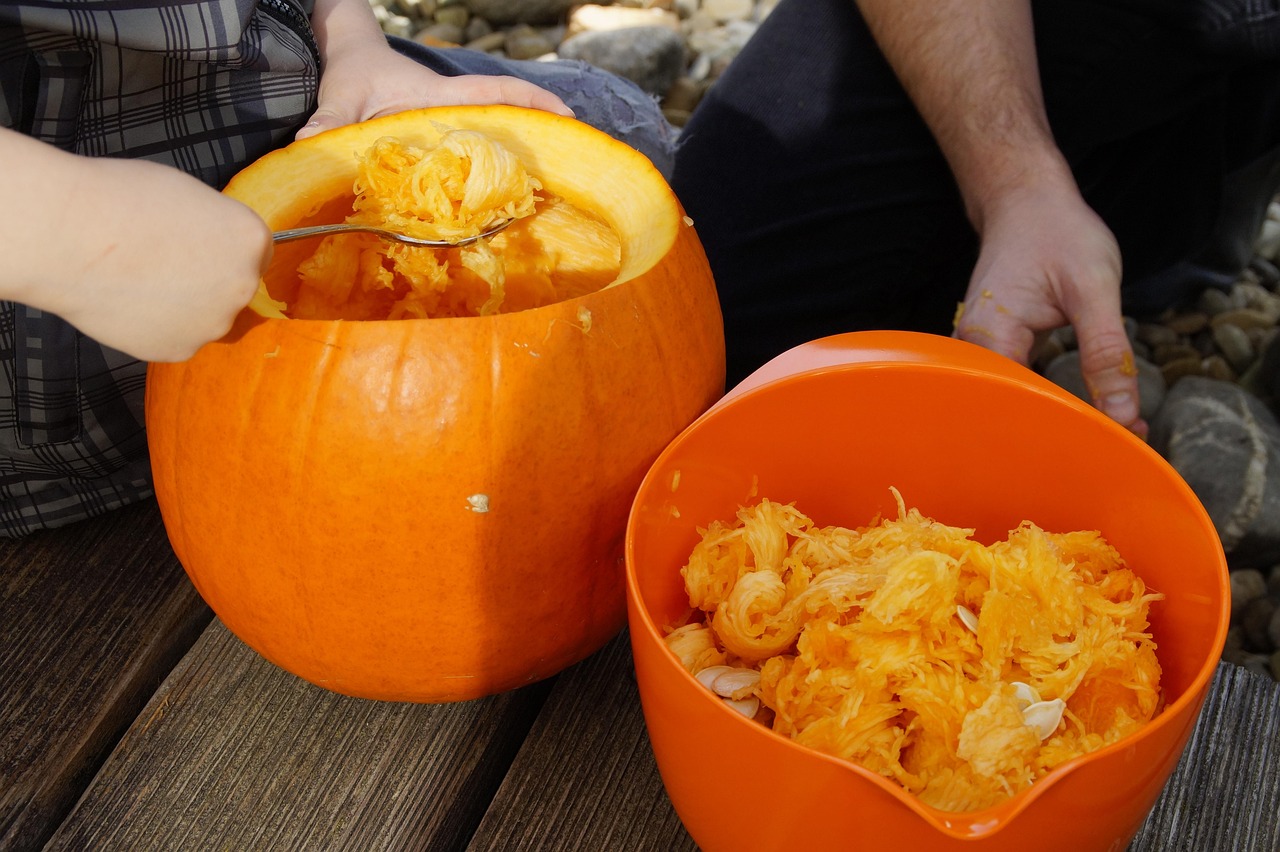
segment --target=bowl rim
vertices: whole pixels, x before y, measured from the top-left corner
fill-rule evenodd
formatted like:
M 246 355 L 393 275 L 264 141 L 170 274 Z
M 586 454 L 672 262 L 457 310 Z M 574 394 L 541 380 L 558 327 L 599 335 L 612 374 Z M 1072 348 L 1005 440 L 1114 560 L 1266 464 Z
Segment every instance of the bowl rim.
M 734 387 L 668 444 L 651 465 L 638 488 L 628 518 L 624 547 L 624 565 L 632 643 L 646 641 L 660 646 L 664 658 L 690 687 L 706 692 L 665 645 L 662 630 L 653 619 L 640 589 L 634 554 L 636 530 L 642 499 L 658 483 L 658 472 L 686 441 L 724 410 L 782 385 L 836 372 L 907 367 L 941 373 L 975 375 L 1042 396 L 1104 426 L 1173 474 L 1171 482 L 1213 540 L 1220 541 L 1215 527 L 1199 499 L 1178 472 L 1147 443 L 1087 403 L 1012 360 L 958 339 L 916 332 L 850 332 L 803 343 L 771 360 Z M 1188 718 L 1190 723 L 1181 739 L 1184 752 L 1225 645 L 1230 618 L 1230 588 L 1226 557 L 1219 545 L 1213 567 L 1218 579 L 1218 614 L 1210 650 L 1181 694 L 1143 727 L 1117 741 L 1059 764 L 1031 785 L 996 805 L 974 811 L 947 811 L 928 805 L 897 783 L 851 761 L 804 746 L 722 705 L 728 723 L 769 737 L 790 751 L 840 767 L 872 782 L 947 835 L 967 839 L 994 834 L 1064 778 L 1082 767 L 1127 749 Z M 954 352 L 968 355 L 963 364 L 942 363 L 924 350 L 955 347 Z M 808 365 L 786 370 L 787 362 L 801 361 L 817 347 L 829 348 Z M 841 348 L 879 353 L 866 359 L 841 360 Z M 902 358 L 887 354 L 900 346 Z M 982 352 L 963 352 L 965 346 Z M 989 361 L 988 355 L 1006 362 Z

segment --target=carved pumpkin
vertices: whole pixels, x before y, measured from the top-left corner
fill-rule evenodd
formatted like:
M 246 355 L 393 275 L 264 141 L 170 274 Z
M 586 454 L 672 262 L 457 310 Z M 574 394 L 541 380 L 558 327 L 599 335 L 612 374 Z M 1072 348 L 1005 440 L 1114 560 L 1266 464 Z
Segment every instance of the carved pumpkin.
M 157 496 L 173 548 L 201 594 L 230 630 L 269 660 L 327 689 L 370 698 L 438 702 L 475 698 L 546 678 L 601 647 L 625 622 L 622 547 L 628 508 L 642 477 L 661 449 L 723 392 L 723 331 L 711 274 L 696 233 L 661 176 L 640 153 L 583 124 L 550 114 L 508 107 L 455 107 L 407 112 L 321 134 L 266 156 L 236 177 L 225 191 L 255 209 L 274 229 L 341 220 L 351 209 L 355 155 L 383 137 L 429 146 L 448 128 L 477 130 L 515 155 L 547 191 L 606 223 L 621 243 L 620 273 L 603 289 L 532 309 L 483 316 L 365 321 L 286 319 L 263 292 L 228 335 L 183 363 L 151 365 L 148 375 L 146 414 Z M 280 244 L 263 286 L 278 300 L 312 245 Z

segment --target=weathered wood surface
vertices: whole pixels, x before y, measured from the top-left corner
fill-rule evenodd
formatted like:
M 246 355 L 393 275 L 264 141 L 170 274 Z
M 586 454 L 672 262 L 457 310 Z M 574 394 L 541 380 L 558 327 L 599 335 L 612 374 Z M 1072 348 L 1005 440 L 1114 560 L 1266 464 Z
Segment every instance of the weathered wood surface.
M 143 710 L 47 849 L 161 850 L 196 849 L 273 850 L 460 849 L 472 833 L 545 698 L 546 684 L 496 697 L 451 705 L 427 705 L 370 701 L 337 695 L 296 678 L 262 659 L 215 621 Z
M 218 849 L 396 850 L 689 852 L 695 849 L 666 796 L 645 733 L 626 635 L 546 684 L 455 706 L 398 704 L 347 698 L 310 685 L 266 662 L 213 620 L 186 656 L 180 656 L 209 618 L 168 547 L 153 503 L 76 527 L 0 547 L 0 848 L 129 850 Z M 1182 763 L 1131 847 L 1132 852 L 1276 852 L 1280 845 L 1280 686 L 1237 667 L 1222 665 Z
M 470 845 L 467 852 L 517 852 L 521 850 L 617 850 L 621 852 L 683 852 L 696 849 L 665 794 L 643 722 L 628 639 L 625 632 L 595 655 L 562 673 Z
M 1280 851 L 1280 687 L 1273 681 L 1227 662 L 1220 665 L 1198 722 L 1180 762 L 1160 799 L 1132 844 L 1131 849 L 1156 852 L 1272 852 Z
M 154 501 L 76 525 L 73 535 L 63 531 L 44 532 L 17 540 L 0 540 L 0 849 L 37 849 L 71 808 L 100 763 L 177 660 L 194 641 L 212 616 L 195 592 L 170 549 Z

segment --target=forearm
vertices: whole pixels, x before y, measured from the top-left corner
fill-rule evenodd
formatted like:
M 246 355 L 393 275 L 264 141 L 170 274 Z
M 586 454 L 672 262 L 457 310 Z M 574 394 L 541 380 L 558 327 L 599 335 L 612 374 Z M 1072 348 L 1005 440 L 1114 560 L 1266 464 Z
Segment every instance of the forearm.
M 66 233 L 68 223 L 77 220 L 77 192 L 80 163 L 76 157 L 11 130 L 0 128 L 0 174 L 10 198 L 22 201 L 6 205 L 0 212 L 0 243 L 4 248 L 5 261 L 0 267 L 0 298 L 56 312 L 60 305 L 55 283 L 65 279 L 64 269 L 82 262 L 74 235 Z
M 1070 171 L 1052 137 L 1040 88 L 1030 6 L 1028 0 L 856 0 L 877 42 L 937 140 L 957 180 L 971 220 L 981 233 L 988 210 L 1009 192 L 1038 182 L 1050 181 L 1073 187 Z
M 369 4 L 368 0 L 316 0 L 312 16 L 312 23 L 324 67 L 328 66 L 331 60 L 351 50 L 359 51 L 374 47 L 386 47 L 386 41 Z

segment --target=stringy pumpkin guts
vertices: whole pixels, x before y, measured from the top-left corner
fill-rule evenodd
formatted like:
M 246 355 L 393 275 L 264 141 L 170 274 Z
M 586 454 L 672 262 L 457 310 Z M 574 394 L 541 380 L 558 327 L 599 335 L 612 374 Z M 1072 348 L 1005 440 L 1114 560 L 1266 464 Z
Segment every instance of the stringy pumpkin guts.
M 620 266 L 620 240 L 600 219 L 547 193 L 515 155 L 478 131 L 447 130 L 433 148 L 415 147 L 391 138 L 380 139 L 359 157 L 348 222 L 379 226 L 430 240 L 454 240 L 475 235 L 506 220 L 515 220 L 506 230 L 492 238 L 457 248 L 433 249 L 396 244 L 365 233 L 327 237 L 297 265 L 297 281 L 271 287 L 273 297 L 287 303 L 291 318 L 364 320 L 480 316 L 524 310 L 593 292 L 616 280 Z
M 993 807 L 1066 761 L 1135 732 L 1160 710 L 1160 669 L 1148 627 L 1148 606 L 1163 596 L 1150 592 L 1098 532 L 1048 533 L 1028 521 L 989 547 L 971 539 L 974 530 L 946 526 L 907 508 L 895 489 L 899 517 L 856 529 L 817 527 L 795 507 L 765 500 L 740 510 L 734 523 L 712 522 L 682 569 L 690 604 L 702 617 L 669 633 L 667 644 L 690 672 L 743 713 L 742 700 L 755 696 L 763 706 L 755 718 L 804 745 L 854 762 L 896 781 L 927 804 L 951 812 Z

